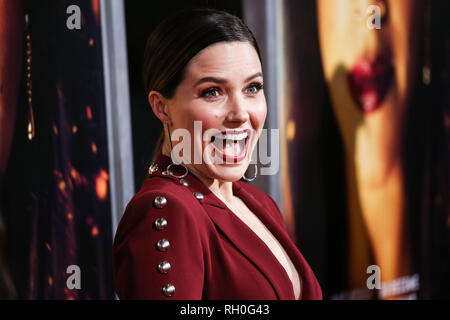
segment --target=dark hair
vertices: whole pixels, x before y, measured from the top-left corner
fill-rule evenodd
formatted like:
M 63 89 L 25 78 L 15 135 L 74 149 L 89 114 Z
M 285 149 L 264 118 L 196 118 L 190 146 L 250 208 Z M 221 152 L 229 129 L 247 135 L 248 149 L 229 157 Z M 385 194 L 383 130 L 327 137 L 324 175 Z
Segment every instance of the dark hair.
M 216 43 L 237 41 L 248 42 L 255 48 L 260 59 L 262 61 L 259 48 L 253 34 L 241 19 L 229 13 L 212 9 L 200 9 L 196 8 L 180 11 L 169 17 L 159 24 L 148 39 L 144 56 L 143 76 L 145 89 L 147 95 L 152 91 L 160 92 L 165 98 L 169 99 L 173 97 L 178 86 L 184 79 L 186 67 L 195 56 L 204 49 Z M 162 143 L 164 139 L 164 131 L 158 141 L 154 156 L 161 151 Z

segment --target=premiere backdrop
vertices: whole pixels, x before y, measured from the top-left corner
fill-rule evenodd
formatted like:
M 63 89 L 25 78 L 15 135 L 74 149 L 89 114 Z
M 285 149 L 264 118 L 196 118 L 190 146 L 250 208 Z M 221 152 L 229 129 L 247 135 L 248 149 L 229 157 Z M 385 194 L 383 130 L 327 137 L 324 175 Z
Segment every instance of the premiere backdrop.
M 2 206 L 5 246 L 3 257 L 19 299 L 113 299 L 111 248 L 115 229 L 126 205 L 145 179 L 161 126 L 151 112 L 143 86 L 141 69 L 146 39 L 159 22 L 175 10 L 190 7 L 210 7 L 225 10 L 243 18 L 257 38 L 262 53 L 268 111 L 266 128 L 279 130 L 281 139 L 270 144 L 270 150 L 280 154 L 280 170 L 272 176 L 260 176 L 254 183 L 273 197 L 283 211 L 289 232 L 312 267 L 321 285 L 326 299 L 380 299 L 389 297 L 392 291 L 369 290 L 367 267 L 379 265 L 385 289 L 400 279 L 408 285 L 401 297 L 412 299 L 450 298 L 450 216 L 448 179 L 450 140 L 450 28 L 445 16 L 450 9 L 448 1 L 395 0 L 391 1 L 312 0 L 154 1 L 111 0 L 47 0 L 38 2 L 24 1 L 20 17 L 28 15 L 30 40 L 26 38 L 27 31 L 17 31 L 16 38 L 23 46 L 0 48 L 4 52 L 20 50 L 23 71 L 16 106 L 2 102 L 0 109 L 16 110 L 15 130 L 6 173 L 2 185 Z M 369 29 L 366 22 L 370 17 L 365 10 L 369 2 L 381 5 L 381 29 Z M 67 7 L 75 4 L 81 8 L 81 30 L 69 30 Z M 68 265 L 78 265 L 81 271 L 81 290 L 67 288 Z M 34 118 L 35 137 L 29 138 L 30 113 Z M 31 95 L 28 73 L 32 80 Z M 376 108 L 369 113 L 363 108 Z M 32 43 L 28 53 L 27 41 Z
M 106 137 L 106 124 L 102 56 L 98 1 L 75 1 L 82 9 L 82 29 L 74 32 L 66 27 L 66 10 L 74 1 L 24 1 L 22 20 L 28 14 L 31 47 L 27 47 L 25 35 L 17 34 L 18 41 L 23 41 L 23 70 L 14 141 L 4 188 L 4 214 L 7 236 L 7 260 L 19 299 L 113 299 L 111 260 L 112 234 L 109 185 L 108 151 Z M 71 274 L 66 272 L 69 265 L 77 265 L 81 271 L 81 290 L 69 290 L 65 282 Z M 34 115 L 35 136 L 30 139 L 27 131 L 31 111 Z M 27 83 L 29 73 L 32 79 L 32 112 L 28 104 Z M 31 59 L 31 70 L 27 70 L 26 59 Z

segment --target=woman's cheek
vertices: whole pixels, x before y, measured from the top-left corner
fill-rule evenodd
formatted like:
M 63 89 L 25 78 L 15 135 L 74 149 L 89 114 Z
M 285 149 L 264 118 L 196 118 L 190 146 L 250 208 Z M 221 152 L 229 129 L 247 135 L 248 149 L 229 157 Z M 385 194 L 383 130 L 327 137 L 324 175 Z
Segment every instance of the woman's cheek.
M 216 112 L 211 112 L 211 110 L 203 112 L 198 118 L 200 122 L 201 120 L 202 126 L 202 130 L 205 131 L 209 129 L 221 129 L 221 127 L 219 123 L 219 118 L 220 120 L 222 116 L 220 113 Z
M 255 108 L 255 112 L 253 113 L 253 117 L 255 120 L 255 129 L 262 129 L 264 125 L 266 119 L 267 113 L 267 105 L 265 99 L 263 99 L 263 101 L 258 104 Z

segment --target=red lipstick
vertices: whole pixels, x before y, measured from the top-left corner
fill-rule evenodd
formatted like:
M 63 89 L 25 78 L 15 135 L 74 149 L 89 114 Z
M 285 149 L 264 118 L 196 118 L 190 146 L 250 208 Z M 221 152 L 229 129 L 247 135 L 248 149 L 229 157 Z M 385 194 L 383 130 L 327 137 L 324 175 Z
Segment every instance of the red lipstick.
M 369 114 L 379 109 L 388 92 L 391 85 L 394 72 L 393 66 L 389 59 L 383 57 L 379 57 L 372 61 L 368 59 L 364 58 L 357 62 L 349 74 L 348 81 L 350 89 L 353 99 L 360 110 L 366 114 Z

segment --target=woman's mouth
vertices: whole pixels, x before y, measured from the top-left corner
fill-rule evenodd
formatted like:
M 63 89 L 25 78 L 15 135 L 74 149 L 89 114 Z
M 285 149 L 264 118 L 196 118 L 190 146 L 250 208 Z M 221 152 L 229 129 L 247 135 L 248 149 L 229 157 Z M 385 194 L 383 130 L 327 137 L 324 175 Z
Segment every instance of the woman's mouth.
M 245 159 L 247 155 L 250 132 L 248 129 L 243 131 L 227 131 L 223 133 L 212 136 L 211 140 L 213 148 L 218 156 L 222 158 L 226 163 L 237 163 Z
M 362 112 L 369 114 L 379 109 L 389 90 L 394 73 L 394 69 L 392 64 L 387 58 L 379 57 L 373 61 L 364 58 L 358 61 L 350 73 L 348 79 L 350 90 L 355 103 Z

